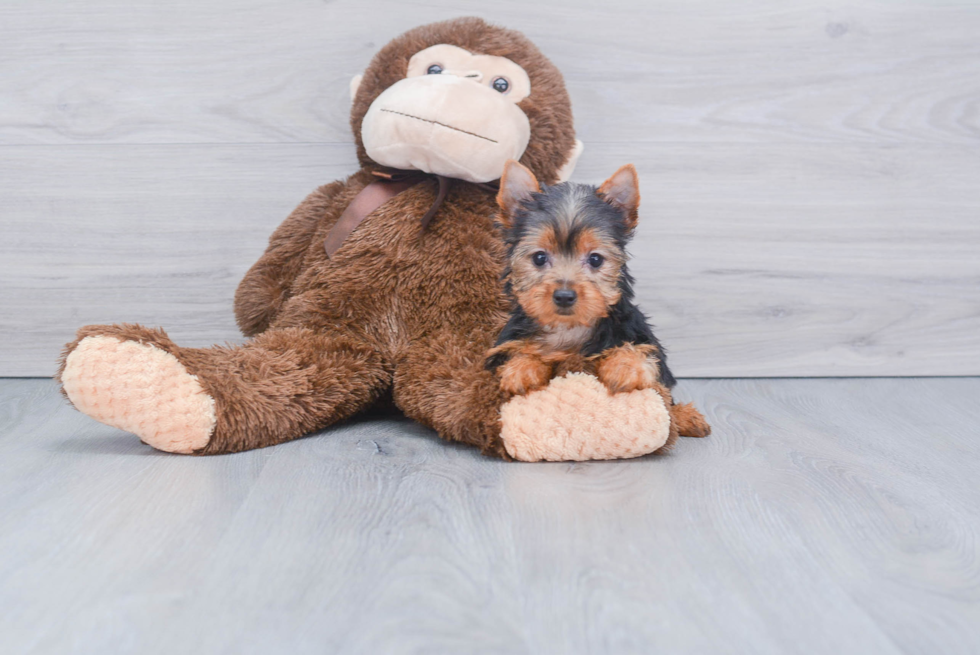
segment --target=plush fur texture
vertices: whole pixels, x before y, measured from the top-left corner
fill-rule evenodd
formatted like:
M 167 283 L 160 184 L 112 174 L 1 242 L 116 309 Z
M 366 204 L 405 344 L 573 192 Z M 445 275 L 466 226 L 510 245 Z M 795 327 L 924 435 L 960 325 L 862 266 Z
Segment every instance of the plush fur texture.
M 531 126 L 530 141 L 521 159 L 542 181 L 554 181 L 576 150 L 570 103 L 559 71 L 521 34 L 469 18 L 423 26 L 394 39 L 379 52 L 365 72 L 352 106 L 351 120 L 362 168 L 350 177 L 316 189 L 274 233 L 264 254 L 247 274 L 236 292 L 235 311 L 241 330 L 251 338 L 245 345 L 205 348 L 180 348 L 162 331 L 129 324 L 85 327 L 65 350 L 58 376 L 73 403 L 104 383 L 89 374 L 115 376 L 81 348 L 91 336 L 139 345 L 155 361 L 177 360 L 185 376 L 194 378 L 214 407 L 214 425 L 205 445 L 193 449 L 198 454 L 226 453 L 267 446 L 293 439 L 335 423 L 388 398 L 406 415 L 436 430 L 444 438 L 471 444 L 492 455 L 510 457 L 501 436 L 503 395 L 493 374 L 483 367 L 484 355 L 506 321 L 509 305 L 500 283 L 506 251 L 493 226 L 494 195 L 478 185 L 456 180 L 427 230 L 420 232 L 420 220 L 436 198 L 436 181 L 419 182 L 369 214 L 330 259 L 324 251 L 323 240 L 346 207 L 374 177 L 377 164 L 369 159 L 361 142 L 361 122 L 372 100 L 404 76 L 412 54 L 441 42 L 514 61 L 528 73 L 533 93 L 519 103 Z M 565 415 L 579 410 L 570 394 L 556 395 L 542 409 L 512 416 L 502 422 L 515 434 L 533 435 L 533 425 L 550 411 Z M 134 371 L 110 384 L 113 389 L 132 384 L 168 387 L 149 365 L 146 376 Z M 582 421 L 570 427 L 580 441 L 588 441 L 607 428 L 605 423 Z M 134 423 L 116 423 L 146 439 L 147 432 Z M 650 410 L 650 400 L 638 397 L 631 401 Z M 146 405 L 136 403 L 120 411 L 137 412 Z M 71 386 L 82 378 L 84 389 Z

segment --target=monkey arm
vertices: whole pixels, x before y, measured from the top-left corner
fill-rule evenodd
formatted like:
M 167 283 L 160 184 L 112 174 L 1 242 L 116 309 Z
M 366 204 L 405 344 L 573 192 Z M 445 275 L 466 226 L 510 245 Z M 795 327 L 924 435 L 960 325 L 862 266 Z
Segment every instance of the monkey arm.
M 319 226 L 326 216 L 340 214 L 336 206 L 341 200 L 351 180 L 334 182 L 320 187 L 310 194 L 272 234 L 265 252 L 246 274 L 236 291 L 234 304 L 237 323 L 245 336 L 253 336 L 266 330 L 278 314 L 283 304 L 291 295 L 292 285 L 304 268 L 304 260 Z

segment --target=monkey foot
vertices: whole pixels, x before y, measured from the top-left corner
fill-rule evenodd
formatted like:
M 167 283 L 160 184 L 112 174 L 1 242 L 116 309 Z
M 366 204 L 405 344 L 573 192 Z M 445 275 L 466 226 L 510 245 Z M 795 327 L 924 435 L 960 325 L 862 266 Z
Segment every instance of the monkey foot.
M 658 450 L 667 443 L 670 432 L 670 415 L 662 397 L 656 390 L 648 389 L 611 395 L 604 385 L 593 376 L 581 373 L 574 373 L 552 380 L 547 387 L 524 396 L 514 397 L 501 407 L 502 429 L 501 436 L 508 454 L 515 459 L 525 461 L 579 461 L 638 457 Z
M 215 402 L 202 388 L 196 376 L 189 374 L 183 364 L 172 354 L 147 343 L 125 340 L 112 336 L 87 336 L 68 354 L 63 371 L 60 376 L 65 394 L 77 409 L 100 422 L 135 434 L 148 445 L 163 451 L 188 454 L 200 450 L 208 444 L 216 422 Z

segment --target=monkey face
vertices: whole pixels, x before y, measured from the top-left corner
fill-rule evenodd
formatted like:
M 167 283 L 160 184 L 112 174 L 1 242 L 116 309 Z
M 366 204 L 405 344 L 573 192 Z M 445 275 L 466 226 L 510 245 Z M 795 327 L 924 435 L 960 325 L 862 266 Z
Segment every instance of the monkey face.
M 491 181 L 500 177 L 506 156 L 516 157 L 546 185 L 568 179 L 584 146 L 575 137 L 570 100 L 561 73 L 524 35 L 471 16 L 418 26 L 391 40 L 372 59 L 365 71 L 352 80 L 351 125 L 361 166 L 370 167 L 381 165 L 411 168 L 476 181 Z M 390 99 L 399 101 L 391 109 L 487 137 L 490 141 L 410 117 L 380 111 Z M 387 90 L 397 85 L 400 91 L 381 99 Z M 424 85 L 445 84 L 438 93 Z M 370 141 L 373 154 L 367 152 L 366 141 Z M 374 115 L 365 126 L 368 110 Z M 433 142 L 436 134 L 447 141 Z M 445 80 L 455 78 L 456 86 Z
M 462 48 L 447 44 L 440 44 L 420 50 L 411 57 L 406 77 L 387 88 L 372 102 L 362 122 L 361 135 L 366 154 L 378 164 L 401 169 L 418 170 L 474 182 L 488 182 L 498 178 L 507 159 L 519 159 L 527 147 L 531 132 L 528 117 L 517 104 L 531 94 L 530 78 L 521 66 L 504 57 L 473 54 Z

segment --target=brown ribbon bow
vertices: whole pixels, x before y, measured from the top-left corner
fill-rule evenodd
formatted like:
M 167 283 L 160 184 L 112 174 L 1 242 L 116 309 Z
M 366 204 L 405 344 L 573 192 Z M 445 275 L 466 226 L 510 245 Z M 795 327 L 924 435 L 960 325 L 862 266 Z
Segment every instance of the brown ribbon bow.
M 421 233 L 425 230 L 445 200 L 453 180 L 444 176 L 417 171 L 390 169 L 371 171 L 379 180 L 369 184 L 362 189 L 343 212 L 324 240 L 324 247 L 328 257 L 332 257 L 355 228 L 371 213 L 392 198 L 415 185 L 427 179 L 435 178 L 438 184 L 438 191 L 434 202 L 421 220 Z M 497 189 L 489 184 L 475 184 L 486 190 L 496 193 Z

